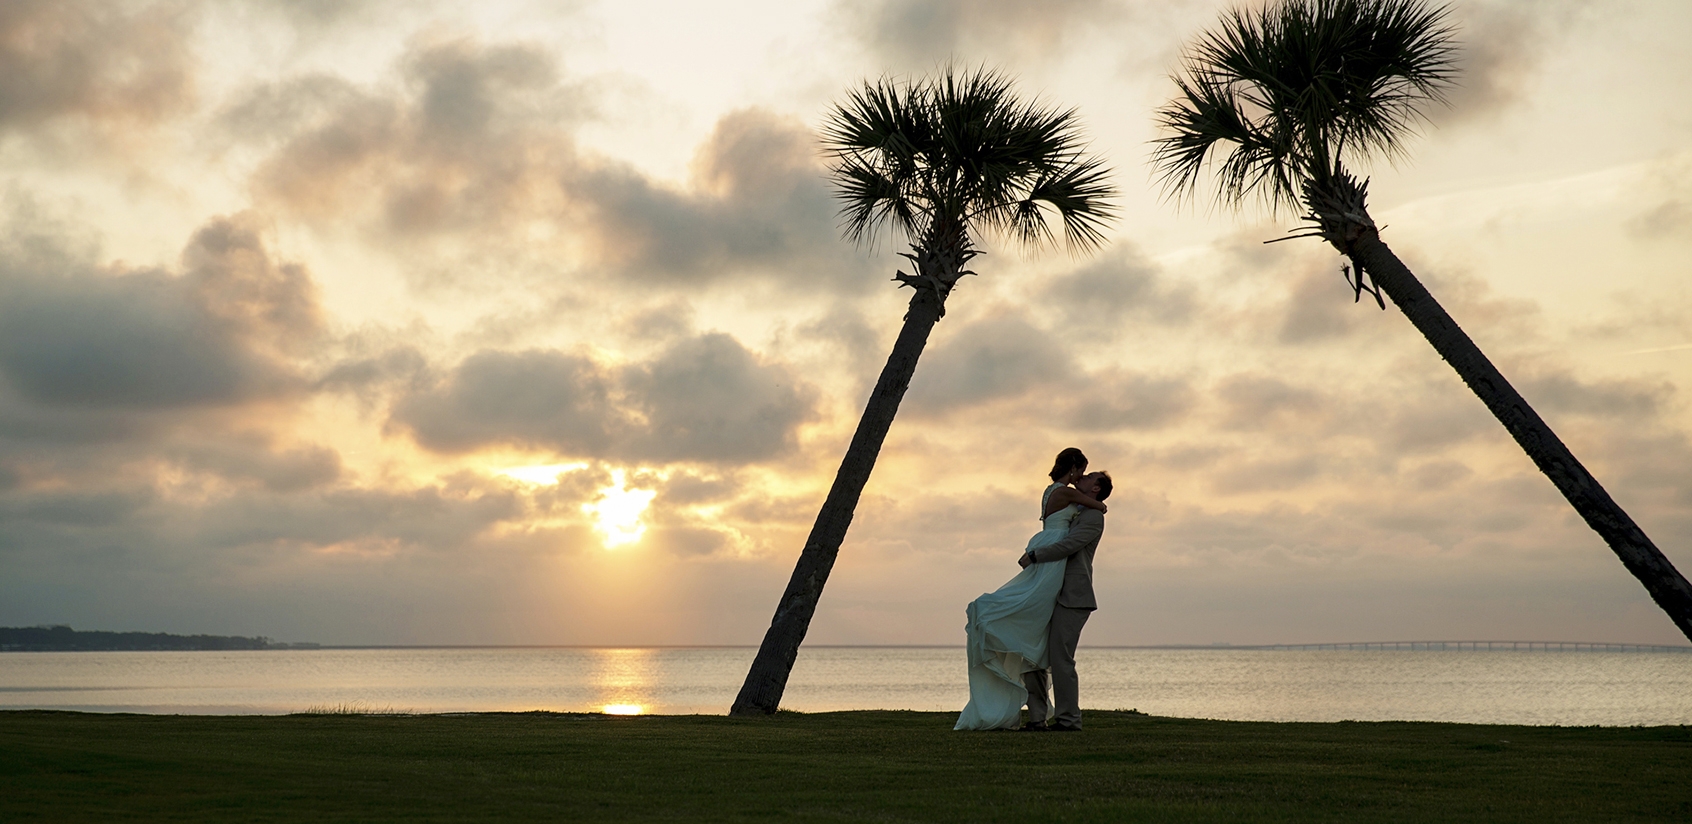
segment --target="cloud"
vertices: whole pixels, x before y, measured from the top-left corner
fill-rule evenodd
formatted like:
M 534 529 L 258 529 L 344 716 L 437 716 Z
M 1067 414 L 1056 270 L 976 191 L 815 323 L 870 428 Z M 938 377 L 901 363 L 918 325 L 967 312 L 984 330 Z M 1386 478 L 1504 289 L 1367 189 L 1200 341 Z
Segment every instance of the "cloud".
M 797 426 L 813 417 L 814 396 L 810 387 L 785 367 L 762 362 L 731 337 L 719 332 L 680 340 L 652 362 L 625 371 L 621 383 L 644 420 L 643 430 L 632 446 L 637 454 L 665 462 L 689 460 L 743 462 L 772 458 L 795 447 Z
M 554 449 L 566 455 L 599 455 L 629 425 L 611 399 L 613 377 L 588 357 L 554 351 L 534 350 L 519 352 L 479 352 L 464 360 L 440 386 L 405 396 L 396 403 L 392 420 L 404 424 L 424 447 L 443 452 L 460 452 L 499 442 Z
M 1641 180 L 1637 183 L 1649 193 L 1644 199 L 1646 204 L 1623 224 L 1626 231 L 1635 238 L 1654 240 L 1686 237 L 1692 227 L 1692 199 L 1683 195 L 1692 183 L 1692 155 L 1680 154 L 1658 160 L 1647 165 Z
M 1291 490 L 1317 478 L 1324 467 L 1322 462 L 1316 455 L 1302 454 L 1293 456 L 1269 459 L 1236 461 L 1229 462 L 1225 470 L 1212 475 L 1213 487 L 1222 493 L 1235 493 Z
M 795 447 L 797 426 L 813 416 L 814 392 L 784 366 L 762 361 L 725 333 L 707 333 L 678 340 L 651 361 L 615 368 L 604 366 L 585 355 L 549 350 L 479 352 L 464 361 L 435 386 L 407 394 L 395 403 L 392 422 L 409 429 L 423 446 L 442 452 L 461 452 L 501 443 L 550 450 L 569 457 L 613 458 L 628 461 L 744 463 L 773 457 Z
M 560 213 L 563 203 L 557 178 L 575 159 L 569 127 L 580 118 L 580 92 L 562 82 L 553 56 L 541 47 L 527 44 L 488 45 L 463 38 L 417 44 L 400 60 L 398 89 L 362 89 L 333 77 L 308 75 L 254 88 L 227 106 L 219 119 L 232 135 L 258 141 L 283 140 L 255 172 L 254 187 L 262 202 L 320 226 L 331 226 L 351 215 L 368 228 L 396 236 L 423 236 L 492 230 L 501 236 L 526 235 L 530 220 Z
M 194 62 L 189 47 L 190 21 L 184 9 L 168 2 L 138 6 L 88 0 L 11 0 L 0 6 L 0 130 L 26 129 L 55 119 L 76 118 L 117 129 L 151 124 L 185 110 L 193 101 Z
M 201 508 L 182 530 L 186 542 L 195 547 L 224 549 L 275 547 L 316 548 L 387 555 L 420 550 L 460 551 L 499 522 L 512 520 L 525 514 L 523 502 L 513 491 L 477 481 L 448 482 L 409 489 L 332 489 L 305 495 L 259 495 L 228 498 Z
M 1381 453 L 1392 455 L 1422 455 L 1440 452 L 1480 436 L 1495 432 L 1502 434 L 1495 420 L 1478 400 L 1452 376 L 1438 381 L 1410 382 L 1383 397 L 1375 399 L 1376 405 L 1348 413 L 1344 420 L 1356 422 L 1361 434 L 1371 434 L 1379 440 Z
M 1070 353 L 1052 335 L 1033 326 L 1019 316 L 1009 315 L 976 320 L 947 335 L 943 322 L 920 363 L 903 406 L 917 416 L 934 416 L 994 401 L 1027 397 L 1035 389 L 1059 387 L 1069 382 L 1076 367 Z M 1053 400 L 1061 396 L 1054 390 Z
M 617 164 L 585 164 L 570 177 L 569 190 L 590 224 L 594 259 L 602 266 L 659 283 L 707 283 L 759 273 L 800 288 L 861 292 L 875 279 L 864 277 L 866 263 L 836 236 L 836 207 L 829 192 L 815 136 L 799 121 L 754 108 L 724 114 L 694 160 L 692 189 L 680 191 L 655 183 L 634 169 Z
M 277 492 L 289 492 L 325 486 L 339 479 L 342 471 L 341 457 L 334 450 L 319 446 L 277 450 L 274 444 L 250 436 L 215 440 L 207 439 L 166 449 L 164 453 L 181 467 L 191 472 L 208 472 L 229 480 L 254 483 L 265 489 Z
M 397 344 L 374 353 L 354 352 L 335 364 L 319 377 L 314 387 L 319 390 L 353 392 L 369 403 L 376 401 L 381 391 L 395 386 L 417 388 L 427 379 L 428 363 L 422 352 L 413 345 Z
M 1240 374 L 1225 379 L 1215 388 L 1215 395 L 1222 405 L 1221 423 L 1226 428 L 1245 431 L 1258 431 L 1282 428 L 1311 428 L 1324 417 L 1328 408 L 1328 402 L 1321 393 L 1266 375 Z
M 1284 344 L 1305 344 L 1348 336 L 1359 330 L 1364 319 L 1363 310 L 1377 308 L 1373 298 L 1366 294 L 1348 301 L 1343 299 L 1350 288 L 1344 283 L 1343 273 L 1334 268 L 1324 267 L 1320 270 L 1312 268 L 1294 283 L 1287 296 L 1277 339 Z
M 1123 242 L 1103 257 L 1066 274 L 1040 282 L 1036 305 L 1050 305 L 1058 311 L 1063 328 L 1086 331 L 1116 337 L 1128 325 L 1147 321 L 1164 325 L 1183 325 L 1191 320 L 1198 306 L 1192 287 L 1171 281 L 1133 247 Z
M 1494 0 L 1465 3 L 1451 18 L 1458 27 L 1458 85 L 1449 95 L 1450 108 L 1446 111 L 1430 110 L 1429 114 L 1439 123 L 1491 119 L 1521 100 L 1531 91 L 1531 84 L 1543 75 L 1539 70 L 1558 40 L 1572 33 L 1586 4 L 1583 0 Z
M 1674 386 L 1669 383 L 1648 383 L 1643 381 L 1613 380 L 1584 381 L 1566 371 L 1536 376 L 1522 381 L 1519 391 L 1532 400 L 1535 408 L 1552 412 L 1637 422 L 1655 419 L 1673 396 Z
M 583 153 L 576 146 L 575 129 L 590 115 L 592 88 L 564 77 L 550 51 L 533 44 L 490 44 L 460 39 L 416 44 L 399 62 L 397 87 L 360 88 L 332 76 L 304 76 L 250 89 L 219 116 L 227 133 L 253 145 L 276 146 L 255 172 L 253 185 L 260 202 L 328 231 L 348 222 L 387 239 L 419 244 L 419 267 L 446 281 L 503 279 L 537 265 L 555 279 L 560 265 L 576 270 L 573 282 L 606 288 L 629 279 L 665 286 L 690 286 L 757 277 L 801 288 L 851 292 L 866 289 L 865 256 L 843 248 L 835 230 L 835 210 L 814 136 L 799 120 L 758 108 L 724 114 L 697 153 L 687 188 L 659 182 L 627 163 Z
M 1081 378 L 1082 385 L 1068 397 L 1067 424 L 1080 431 L 1106 431 L 1159 429 L 1179 422 L 1196 405 L 1197 397 L 1190 378 L 1182 376 L 1157 377 L 1120 370 L 1100 370 Z
M 877 0 L 869 3 L 842 4 L 839 8 L 859 38 L 884 58 L 902 66 L 926 66 L 961 55 L 1008 52 L 1050 56 L 1079 34 L 1092 30 L 1118 12 L 1110 4 L 1096 0 L 1057 0 L 1036 4 L 1005 0 Z
M 257 224 L 248 216 L 214 219 L 197 232 L 183 253 L 183 269 L 179 275 L 156 269 L 101 271 L 89 263 L 60 258 L 58 268 L 44 267 L 42 258 L 0 260 L 0 376 L 30 402 L 51 407 L 162 409 L 232 405 L 299 389 L 302 377 L 286 356 L 307 346 L 321 329 L 314 282 L 301 266 L 276 261 L 265 248 Z

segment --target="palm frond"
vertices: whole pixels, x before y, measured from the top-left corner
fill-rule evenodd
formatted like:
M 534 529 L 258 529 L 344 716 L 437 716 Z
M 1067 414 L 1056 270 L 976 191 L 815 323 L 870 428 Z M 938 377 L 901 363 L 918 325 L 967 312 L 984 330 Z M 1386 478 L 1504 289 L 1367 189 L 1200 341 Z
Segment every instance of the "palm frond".
M 1283 0 L 1252 10 L 1238 9 L 1225 14 L 1219 27 L 1203 33 L 1189 49 L 1176 82 L 1180 94 L 1157 113 L 1166 135 L 1155 142 L 1154 159 L 1166 190 L 1178 196 L 1191 193 L 1205 169 L 1215 166 L 1219 200 L 1236 206 L 1252 192 L 1261 195 L 1271 207 L 1296 206 L 1306 180 L 1324 179 L 1348 160 L 1397 157 L 1428 102 L 1440 103 L 1456 77 L 1449 8 L 1417 0 Z
M 832 111 L 821 133 L 826 151 L 833 159 L 833 175 L 846 236 L 861 242 L 886 225 L 915 240 L 938 222 L 966 235 L 974 228 L 1002 233 L 1018 242 L 1039 245 L 1055 239 L 1047 217 L 1054 213 L 1063 221 L 1065 240 L 1080 249 L 1100 243 L 1114 192 L 1102 161 L 1086 157 L 1076 111 L 1016 99 L 1013 84 L 1004 75 L 988 70 L 961 71 L 948 67 L 935 78 L 906 83 L 881 78 L 849 93 Z

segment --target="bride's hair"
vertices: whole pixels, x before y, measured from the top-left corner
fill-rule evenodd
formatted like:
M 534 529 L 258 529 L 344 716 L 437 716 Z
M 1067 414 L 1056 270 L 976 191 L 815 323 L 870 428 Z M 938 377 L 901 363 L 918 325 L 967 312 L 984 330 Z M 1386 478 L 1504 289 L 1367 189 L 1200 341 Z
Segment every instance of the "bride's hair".
M 1058 454 L 1049 476 L 1054 482 L 1076 468 L 1085 468 L 1088 464 L 1087 457 L 1077 448 L 1071 447 L 1063 450 Z

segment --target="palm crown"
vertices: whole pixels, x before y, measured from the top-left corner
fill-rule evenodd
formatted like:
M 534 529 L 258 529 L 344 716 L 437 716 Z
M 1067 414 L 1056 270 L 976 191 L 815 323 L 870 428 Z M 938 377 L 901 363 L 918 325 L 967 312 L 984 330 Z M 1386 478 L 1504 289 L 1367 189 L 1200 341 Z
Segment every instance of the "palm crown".
M 824 127 L 824 146 L 834 160 L 833 172 L 847 237 L 861 242 L 888 223 L 914 242 L 941 234 L 966 242 L 975 226 L 1036 245 L 1053 239 L 1048 210 L 1060 216 L 1066 240 L 1077 249 L 1100 245 L 1103 224 L 1112 214 L 1107 170 L 1099 159 L 1086 157 L 1075 112 L 1016 101 L 1009 81 L 998 73 L 984 70 L 960 73 L 948 68 L 936 79 L 904 84 L 883 78 L 852 92 L 831 113 Z
M 1184 75 L 1175 77 L 1181 95 L 1158 112 L 1158 120 L 1170 135 L 1158 140 L 1154 158 L 1168 188 L 1179 194 L 1191 191 L 1213 150 L 1230 145 L 1216 172 L 1221 200 L 1237 204 L 1255 190 L 1272 206 L 1297 206 L 1308 182 L 1322 183 L 1342 171 L 1342 154 L 1395 156 L 1405 134 L 1420 117 L 1424 101 L 1442 101 L 1455 76 L 1453 34 L 1447 6 L 1430 7 L 1418 0 L 1283 0 L 1255 11 L 1236 10 L 1225 16 L 1219 29 L 1204 33 L 1185 58 Z

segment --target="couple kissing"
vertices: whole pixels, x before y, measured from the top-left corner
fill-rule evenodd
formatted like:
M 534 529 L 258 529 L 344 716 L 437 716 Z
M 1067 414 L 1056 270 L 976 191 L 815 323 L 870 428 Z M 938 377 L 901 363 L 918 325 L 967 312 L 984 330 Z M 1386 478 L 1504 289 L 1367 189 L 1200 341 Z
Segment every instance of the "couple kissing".
M 1081 632 L 1096 605 L 1092 583 L 1092 562 L 1104 529 L 1104 517 L 1113 484 L 1108 472 L 1087 473 L 1087 457 L 1077 448 L 1067 448 L 1058 454 L 1041 501 L 1042 530 L 1031 538 L 1018 562 L 1023 570 L 994 592 L 986 593 L 968 605 L 966 628 L 970 697 L 956 724 L 955 730 L 1079 731 L 1081 727 L 1075 654 Z M 1028 723 L 1021 724 L 1021 709 L 1028 706 Z

